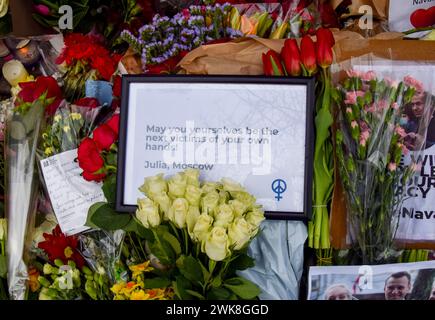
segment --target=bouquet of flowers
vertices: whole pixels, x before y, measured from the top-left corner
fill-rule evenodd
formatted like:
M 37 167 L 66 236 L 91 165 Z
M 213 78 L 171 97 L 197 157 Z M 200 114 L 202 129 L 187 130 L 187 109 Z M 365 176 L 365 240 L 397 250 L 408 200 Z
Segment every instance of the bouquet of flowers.
M 81 300 L 85 299 L 100 300 L 111 300 L 112 296 L 110 290 L 110 279 L 104 267 L 100 266 L 94 269 L 95 265 L 89 265 L 83 257 L 79 247 L 80 241 L 78 236 L 66 236 L 61 231 L 58 224 L 50 233 L 43 233 L 44 240 L 38 243 L 38 246 L 42 252 L 29 266 L 29 287 L 31 292 L 30 298 L 34 297 L 39 300 Z M 86 258 L 96 261 L 99 258 L 96 254 Z
M 29 220 L 33 218 L 36 207 L 36 190 L 38 180 L 36 176 L 35 166 L 36 152 L 41 132 L 45 122 L 44 114 L 53 114 L 62 100 L 60 88 L 52 77 L 38 77 L 35 81 L 19 84 L 21 89 L 15 103 L 15 108 L 9 116 L 6 144 L 5 145 L 7 158 L 6 185 L 8 191 L 6 203 L 8 224 L 8 278 L 10 295 L 12 299 L 23 299 L 26 291 L 27 269 L 23 259 L 26 230 Z
M 175 59 L 175 61 L 169 65 L 174 68 L 178 61 L 185 53 L 198 47 L 203 44 L 214 40 L 240 37 L 242 33 L 231 28 L 228 24 L 231 6 L 227 4 L 221 5 L 217 4 L 212 6 L 191 6 L 171 18 L 165 16 L 155 15 L 151 24 L 148 24 L 139 29 L 138 36 L 127 30 L 121 32 L 121 38 L 126 41 L 135 52 L 141 56 L 143 70 L 144 69 L 152 72 L 154 68 L 170 59 Z M 174 71 L 169 68 L 169 72 Z
M 85 138 L 80 144 L 78 148 L 78 161 L 79 165 L 83 170 L 83 178 L 88 181 L 101 181 L 110 176 L 114 177 L 117 169 L 117 146 L 119 127 L 119 114 L 115 114 L 108 120 L 95 129 L 92 134 L 92 138 L 90 137 Z
M 140 264 L 143 272 L 148 266 L 148 260 L 154 269 L 154 277 L 143 275 L 144 284 L 140 284 L 132 277 L 133 284 L 129 286 L 127 281 L 122 282 L 121 288 L 130 288 L 129 294 L 148 288 L 160 288 L 160 293 L 167 298 L 172 289 L 175 297 L 179 299 L 254 299 L 260 292 L 259 288 L 245 278 L 237 276 L 236 271 L 254 266 L 254 261 L 245 253 L 250 241 L 257 235 L 264 216 L 260 206 L 256 204 L 256 199 L 239 184 L 228 179 L 223 179 L 221 183 L 199 181 L 199 171 L 191 169 L 175 175 L 165 181 L 162 174 L 144 179 L 145 183 L 140 189 L 146 197 L 138 200 L 138 208 L 135 216 L 116 213 L 108 204 L 95 204 L 89 211 L 88 224 L 106 230 L 122 229 L 127 231 L 133 257 L 134 265 Z M 119 296 L 119 286 L 111 289 Z
M 400 186 L 404 186 L 418 168 L 418 164 L 413 162 L 408 166 L 401 165 L 402 155 L 408 152 L 405 130 L 402 126 L 401 120 L 405 105 L 411 101 L 416 92 L 422 85 L 417 80 L 407 77 L 401 82 L 392 80 L 386 77 L 382 79 L 375 72 L 371 71 L 364 73 L 353 70 L 349 70 L 334 94 L 338 106 L 339 116 L 339 126 L 335 134 L 336 153 L 341 180 L 347 197 L 348 217 L 351 228 L 349 232 L 352 242 L 364 265 L 387 262 L 394 257 L 393 242 L 400 218 L 399 211 L 404 198 L 404 192 L 398 192 Z
M 329 221 L 328 206 L 331 199 L 333 186 L 333 152 L 331 134 L 331 127 L 333 120 L 331 110 L 331 83 L 330 66 L 333 61 L 333 48 L 335 41 L 330 29 L 319 28 L 316 33 L 317 43 L 314 43 L 310 36 L 306 35 L 302 39 L 299 46 L 295 39 L 286 39 L 280 54 L 271 50 L 262 56 L 265 75 L 316 76 L 316 111 L 315 118 L 316 134 L 314 154 L 313 216 L 313 220 L 308 223 L 309 238 L 308 243 L 309 247 L 316 249 L 319 263 L 323 263 L 330 260 L 331 256 L 329 233 Z
M 74 33 L 65 35 L 64 41 L 65 47 L 57 59 L 56 63 L 63 66 L 66 70 L 63 76 L 64 84 L 64 93 L 66 98 L 71 102 L 84 97 L 84 91 L 86 80 L 101 80 L 110 81 L 112 76 L 116 71 L 120 56 L 116 54 L 112 54 L 103 46 L 99 42 L 96 37 Z

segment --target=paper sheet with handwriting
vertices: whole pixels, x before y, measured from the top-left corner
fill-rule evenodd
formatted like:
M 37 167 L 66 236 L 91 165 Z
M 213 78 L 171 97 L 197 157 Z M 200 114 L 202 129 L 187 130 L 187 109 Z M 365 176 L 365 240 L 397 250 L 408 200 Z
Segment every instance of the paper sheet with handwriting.
M 75 159 L 77 158 L 77 149 L 75 149 L 41 160 L 41 166 L 45 182 L 54 211 L 63 232 L 68 235 L 76 234 L 89 228 L 84 226 L 87 216 L 89 207 L 96 202 L 106 201 L 101 186 L 97 183 L 85 181 L 80 174 L 82 171 Z

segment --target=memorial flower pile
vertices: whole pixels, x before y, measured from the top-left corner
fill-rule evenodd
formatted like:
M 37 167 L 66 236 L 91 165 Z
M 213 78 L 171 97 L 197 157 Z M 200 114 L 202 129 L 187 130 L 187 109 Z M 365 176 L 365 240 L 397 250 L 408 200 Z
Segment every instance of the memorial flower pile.
M 418 169 L 418 163 L 413 162 L 408 166 L 403 165 L 401 161 L 403 155 L 409 152 L 405 142 L 406 133 L 401 123 L 401 118 L 406 104 L 412 101 L 413 96 L 422 86 L 420 82 L 407 76 L 403 81 L 394 81 L 388 78 L 382 78 L 372 71 L 364 72 L 349 70 L 334 95 L 337 102 L 339 113 L 339 125 L 335 137 L 337 159 L 340 176 L 347 198 L 347 209 L 350 226 L 349 234 L 363 264 L 375 264 L 389 261 L 396 256 L 393 245 L 400 217 L 399 212 L 405 193 L 396 191 L 398 187 L 406 186 L 407 182 Z
M 136 264 L 146 263 L 150 260 L 152 266 L 158 269 L 160 278 L 151 280 L 152 284 L 166 284 L 166 286 L 151 286 L 165 291 L 170 287 L 177 299 L 254 299 L 260 292 L 256 285 L 244 278 L 236 275 L 236 271 L 245 269 L 253 266 L 253 259 L 246 254 L 247 247 L 259 232 L 264 216 L 260 206 L 256 204 L 256 199 L 240 185 L 228 179 L 224 179 L 220 182 L 199 182 L 199 171 L 191 169 L 174 175 L 168 179 L 164 179 L 163 174 L 146 178 L 144 184 L 140 189 L 146 197 L 138 200 L 138 207 L 135 216 L 115 213 L 107 204 L 96 204 L 90 210 L 87 222 L 104 230 L 122 229 L 126 231 L 130 240 L 129 251 L 136 255 Z M 112 289 L 118 295 L 129 286 L 128 281 L 133 281 L 133 286 L 142 292 L 144 287 L 134 276 Z M 111 222 L 104 220 L 103 216 L 112 216 Z M 144 277 L 145 287 L 151 287 L 145 284 L 149 279 Z M 132 298 L 125 295 L 119 298 Z

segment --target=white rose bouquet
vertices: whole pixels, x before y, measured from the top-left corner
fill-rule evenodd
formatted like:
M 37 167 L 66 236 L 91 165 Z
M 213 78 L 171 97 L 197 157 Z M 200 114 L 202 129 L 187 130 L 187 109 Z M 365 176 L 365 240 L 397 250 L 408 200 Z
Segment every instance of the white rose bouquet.
M 245 252 L 251 240 L 258 234 L 261 222 L 265 219 L 260 206 L 256 204 L 256 199 L 239 184 L 229 179 L 224 179 L 219 183 L 210 182 L 200 183 L 198 170 L 189 169 L 165 180 L 162 174 L 146 178 L 140 190 L 146 197 L 138 200 L 138 207 L 135 218 L 154 235 L 154 241 L 146 241 L 150 253 L 158 258 L 160 263 L 166 266 L 176 297 L 180 299 L 254 299 L 260 292 L 258 287 L 249 281 L 236 275 L 236 271 L 245 269 L 254 265 L 254 261 Z

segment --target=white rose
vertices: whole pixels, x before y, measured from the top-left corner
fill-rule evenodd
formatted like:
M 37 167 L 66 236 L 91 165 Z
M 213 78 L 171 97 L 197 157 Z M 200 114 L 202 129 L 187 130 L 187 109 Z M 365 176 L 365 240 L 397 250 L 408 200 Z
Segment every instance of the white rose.
M 197 242 L 201 242 L 204 241 L 213 223 L 213 218 L 210 216 L 206 214 L 201 214 L 197 219 L 197 220 L 194 226 L 192 234 L 193 234 L 192 239 L 193 240 Z
M 145 228 L 153 228 L 159 225 L 160 225 L 161 219 L 159 212 L 158 207 L 152 200 L 147 198 L 142 198 L 144 199 L 138 199 L 138 208 L 136 212 L 136 216 L 141 223 L 142 223 Z
M 195 206 L 199 206 L 202 193 L 201 188 L 200 188 L 197 186 L 191 185 L 187 185 L 186 190 L 185 197 L 189 204 Z
M 217 183 L 213 182 L 205 182 L 202 187 L 202 190 L 204 194 L 210 193 L 212 192 L 216 192 L 220 187 Z
M 200 215 L 199 207 L 195 206 L 189 206 L 188 212 L 186 217 L 186 221 L 188 232 L 191 238 L 193 238 L 193 230 L 198 219 Z
M 168 184 L 169 190 L 168 194 L 172 199 L 184 197 L 184 195 L 186 191 L 187 181 L 187 177 L 183 174 L 185 173 L 177 173 L 168 180 Z
M 202 198 L 201 203 L 202 212 L 212 215 L 214 214 L 214 211 L 218 204 L 219 200 L 219 194 L 215 191 L 213 192 L 208 193 Z
M 215 211 L 215 216 L 214 214 L 215 219 L 214 226 L 219 226 L 225 228 L 234 220 L 234 216 L 232 207 L 230 205 L 226 204 L 220 204 Z
M 237 182 L 229 178 L 222 178 L 221 181 L 223 185 L 223 189 L 226 191 L 230 192 L 245 191 L 245 189 Z
M 217 261 L 221 261 L 225 259 L 231 253 L 229 249 L 229 241 L 228 236 L 225 229 L 221 227 L 214 227 L 207 235 L 202 247 L 203 252 L 205 252 L 210 259 Z
M 166 193 L 167 191 L 167 184 L 163 177 L 163 174 L 159 174 L 157 175 L 145 178 L 144 184 L 138 189 L 143 193 L 149 198 L 153 200 L 155 200 L 155 196 L 158 195 L 162 194 L 162 192 Z
M 188 169 L 184 171 L 184 173 L 187 179 L 187 183 L 188 185 L 192 185 L 198 187 L 200 186 L 199 178 L 200 174 L 200 171 L 196 169 Z
M 231 196 L 236 200 L 238 200 L 245 204 L 248 208 L 248 209 L 254 206 L 256 201 L 256 198 L 252 196 L 252 195 L 245 191 L 242 191 L 238 192 L 230 192 Z
M 7 13 L 8 12 L 9 0 L 0 0 L 0 18 L 4 17 Z
M 228 202 L 230 198 L 230 194 L 228 192 L 221 190 L 219 193 L 219 204 L 224 204 L 228 203 Z
M 251 227 L 252 235 L 250 236 L 254 236 L 258 231 L 260 225 L 263 220 L 265 220 L 264 212 L 258 208 L 256 207 L 251 211 L 247 213 L 245 218 L 248 223 L 249 223 Z
M 251 227 L 247 221 L 244 218 L 240 217 L 235 219 L 233 223 L 228 227 L 228 233 L 230 244 L 234 250 L 239 250 L 243 248 L 249 241 L 251 237 Z
M 171 205 L 171 201 L 169 197 L 166 193 L 167 192 L 160 192 L 162 193 L 158 194 L 155 195 L 153 200 L 159 205 L 160 211 L 165 220 L 168 220 L 168 212 Z
M 169 210 L 169 220 L 175 224 L 180 229 L 185 227 L 186 225 L 186 219 L 188 211 L 189 205 L 186 199 L 182 198 L 178 198 L 173 201 L 171 208 Z
M 243 216 L 243 214 L 247 211 L 248 207 L 246 204 L 238 200 L 230 200 L 229 203 L 231 206 L 234 212 L 234 215 L 237 217 Z

